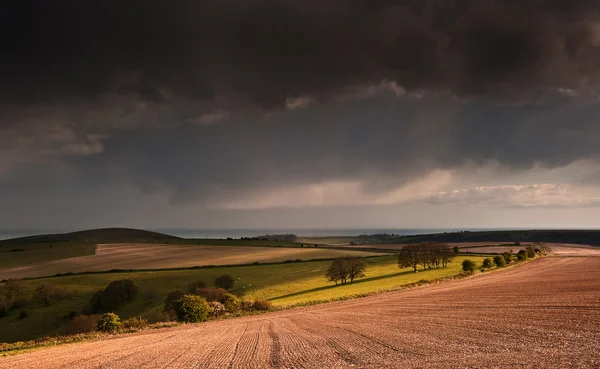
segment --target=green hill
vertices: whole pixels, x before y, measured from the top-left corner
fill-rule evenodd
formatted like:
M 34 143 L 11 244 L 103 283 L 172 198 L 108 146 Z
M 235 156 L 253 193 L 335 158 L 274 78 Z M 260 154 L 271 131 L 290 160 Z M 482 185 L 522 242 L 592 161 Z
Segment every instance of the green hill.
M 88 230 L 66 233 L 38 235 L 2 240 L 0 242 L 0 246 L 13 245 L 20 245 L 42 243 L 56 243 L 67 242 L 90 243 L 136 242 L 152 242 L 174 240 L 181 239 L 178 237 L 156 232 L 126 228 L 105 228 L 99 229 Z

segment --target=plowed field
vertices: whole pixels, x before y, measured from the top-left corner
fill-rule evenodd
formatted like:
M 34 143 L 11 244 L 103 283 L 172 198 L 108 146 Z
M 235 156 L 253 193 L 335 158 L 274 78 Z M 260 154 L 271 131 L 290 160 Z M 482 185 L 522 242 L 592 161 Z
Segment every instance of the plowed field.
M 552 256 L 505 270 L 450 282 L 365 298 L 243 318 L 218 321 L 119 336 L 109 339 L 66 345 L 0 358 L 0 368 L 351 368 L 459 368 L 466 367 L 491 368 L 600 368 L 600 257 L 570 257 Z

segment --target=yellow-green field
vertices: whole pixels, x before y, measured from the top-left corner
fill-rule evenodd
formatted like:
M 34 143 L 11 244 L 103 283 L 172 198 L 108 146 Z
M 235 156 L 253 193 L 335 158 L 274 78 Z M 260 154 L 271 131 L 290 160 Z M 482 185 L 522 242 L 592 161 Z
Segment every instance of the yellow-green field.
M 22 298 L 28 301 L 24 308 L 30 315 L 22 320 L 18 317 L 20 309 L 11 311 L 8 317 L 0 318 L 0 342 L 9 342 L 32 339 L 44 336 L 66 333 L 69 322 L 65 317 L 72 311 L 81 312 L 95 291 L 103 288 L 112 281 L 122 279 L 133 279 L 139 286 L 139 292 L 136 298 L 115 311 L 124 319 L 135 316 L 143 316 L 153 321 L 162 309 L 165 297 L 172 291 L 185 288 L 188 283 L 201 280 L 210 285 L 218 275 L 229 274 L 236 280 L 232 292 L 243 298 L 254 298 L 269 299 L 276 306 L 280 307 L 342 298 L 385 290 L 422 280 L 432 280 L 452 276 L 460 273 L 460 264 L 464 258 L 458 256 L 446 269 L 431 269 L 415 273 L 408 268 L 398 269 L 395 255 L 366 258 L 367 266 L 366 277 L 346 286 L 337 286 L 325 280 L 324 274 L 331 261 L 316 261 L 244 266 L 216 267 L 211 268 L 88 274 L 28 280 L 23 281 L 24 287 Z M 47 307 L 42 304 L 31 301 L 34 290 L 41 283 L 48 283 L 72 293 L 72 298 L 56 302 Z M 468 258 L 480 265 L 483 257 L 469 256 Z
M 297 259 L 304 260 L 333 258 L 345 256 L 357 256 L 364 257 L 382 254 L 375 252 L 368 252 L 349 250 L 341 250 L 310 247 L 274 247 L 191 245 L 143 243 L 97 244 L 95 251 L 83 256 L 76 256 L 28 263 L 29 258 L 16 265 L 0 268 L 0 280 L 11 278 L 27 278 L 54 275 L 58 273 L 75 273 L 91 271 L 103 271 L 115 269 L 150 269 L 218 265 L 250 264 L 255 262 L 264 263 L 278 262 Z M 18 256 L 29 254 L 30 251 L 9 253 Z M 72 250 L 81 246 L 70 246 Z

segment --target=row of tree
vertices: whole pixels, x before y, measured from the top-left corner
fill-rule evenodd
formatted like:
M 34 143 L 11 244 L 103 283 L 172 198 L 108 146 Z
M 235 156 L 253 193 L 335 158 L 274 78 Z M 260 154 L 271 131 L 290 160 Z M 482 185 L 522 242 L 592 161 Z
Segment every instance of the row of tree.
M 405 245 L 400 251 L 398 255 L 398 266 L 401 268 L 412 267 L 416 272 L 418 265 L 422 266 L 424 270 L 433 268 L 446 267 L 452 259 L 454 255 L 453 251 L 448 244 L 435 242 L 426 242 L 422 243 Z

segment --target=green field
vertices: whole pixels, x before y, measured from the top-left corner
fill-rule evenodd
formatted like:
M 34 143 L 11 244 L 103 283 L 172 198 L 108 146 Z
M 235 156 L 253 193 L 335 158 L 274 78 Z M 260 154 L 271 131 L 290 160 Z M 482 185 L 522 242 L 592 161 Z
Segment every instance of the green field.
M 140 286 L 140 292 L 134 301 L 128 303 L 115 312 L 125 319 L 134 316 L 141 316 L 153 320 L 161 310 L 166 296 L 171 291 L 184 288 L 188 283 L 201 280 L 209 284 L 220 274 L 229 274 L 237 280 L 232 292 L 244 298 L 259 298 L 271 300 L 275 306 L 281 307 L 325 300 L 332 300 L 389 289 L 422 280 L 431 280 L 455 275 L 459 273 L 463 257 L 458 257 L 445 269 L 432 269 L 415 273 L 408 269 L 397 269 L 396 256 L 367 257 L 367 276 L 351 285 L 335 286 L 323 277 L 326 268 L 330 265 L 330 261 L 315 261 L 245 266 L 217 267 L 202 269 L 190 269 L 88 274 L 36 279 L 23 281 L 24 285 L 23 298 L 31 299 L 36 286 L 43 282 L 51 284 L 72 292 L 72 297 L 45 307 L 41 303 L 28 302 L 24 308 L 30 315 L 19 321 L 18 316 L 20 309 L 11 311 L 10 315 L 0 319 L 0 342 L 11 342 L 64 333 L 69 321 L 64 317 L 72 311 L 81 312 L 95 291 L 103 288 L 111 281 L 121 279 L 132 279 Z M 479 264 L 483 258 L 478 256 L 468 256 Z
M 61 243 L 39 243 L 12 245 L 8 244 L 4 245 L 0 245 L 0 269 L 20 266 L 75 257 L 81 256 L 94 255 L 96 247 L 96 244 L 85 244 L 70 242 L 63 242 Z
M 377 250 L 364 252 L 355 250 L 344 250 L 310 247 L 278 247 L 236 246 L 220 246 L 143 243 L 111 243 L 98 245 L 91 247 L 86 245 L 57 248 L 60 253 L 55 255 L 47 254 L 47 250 L 53 250 L 55 248 L 8 253 L 24 256 L 30 255 L 34 256 L 38 252 L 43 251 L 42 255 L 38 255 L 36 259 L 44 261 L 34 262 L 29 258 L 17 259 L 13 260 L 14 265 L 4 268 L 0 267 L 0 279 L 41 277 L 67 273 L 96 272 L 118 269 L 122 270 L 139 269 L 157 269 L 217 265 L 239 265 L 243 264 L 280 262 L 288 260 L 302 260 L 325 259 L 347 256 L 363 257 L 383 254 Z M 88 256 L 77 254 L 73 257 L 69 257 L 67 251 L 76 250 L 90 252 Z

